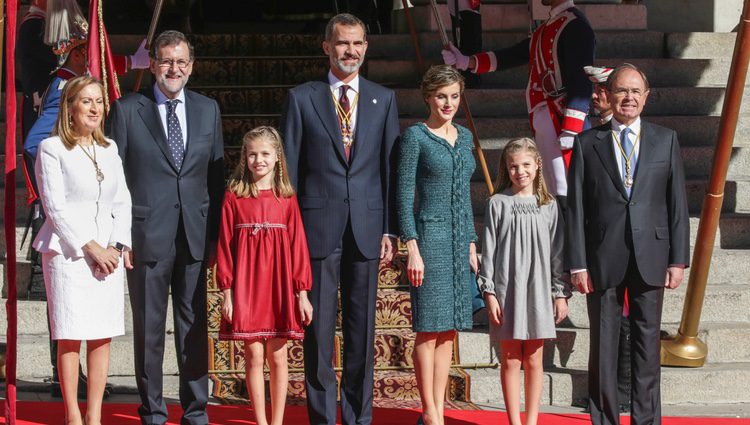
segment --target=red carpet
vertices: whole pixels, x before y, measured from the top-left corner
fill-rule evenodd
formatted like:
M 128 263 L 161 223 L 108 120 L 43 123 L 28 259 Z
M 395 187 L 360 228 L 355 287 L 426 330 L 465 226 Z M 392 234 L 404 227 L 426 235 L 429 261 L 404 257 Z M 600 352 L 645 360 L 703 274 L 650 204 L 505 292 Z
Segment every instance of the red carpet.
M 57 424 L 62 423 L 63 411 L 62 403 L 42 402 L 18 402 L 18 425 Z M 446 425 L 495 425 L 507 423 L 504 412 L 450 410 L 446 412 Z M 232 425 L 248 425 L 255 424 L 249 407 L 235 406 L 209 406 L 209 413 L 211 424 Z M 109 425 L 139 425 L 135 404 L 104 404 L 103 423 Z M 392 409 L 376 408 L 374 414 L 374 425 L 413 425 L 417 420 L 418 412 L 406 409 Z M 750 425 L 750 419 L 668 417 L 663 420 L 663 425 Z M 566 414 L 543 414 L 540 418 L 539 424 L 570 425 L 583 425 L 589 423 L 588 415 Z M 286 412 L 284 424 L 299 425 L 307 424 L 307 416 L 305 408 L 300 406 L 288 406 Z M 180 411 L 179 406 L 169 405 L 171 425 L 179 424 Z M 629 424 L 629 417 L 623 417 L 623 425 Z M 5 424 L 4 419 L 0 417 L 0 424 Z

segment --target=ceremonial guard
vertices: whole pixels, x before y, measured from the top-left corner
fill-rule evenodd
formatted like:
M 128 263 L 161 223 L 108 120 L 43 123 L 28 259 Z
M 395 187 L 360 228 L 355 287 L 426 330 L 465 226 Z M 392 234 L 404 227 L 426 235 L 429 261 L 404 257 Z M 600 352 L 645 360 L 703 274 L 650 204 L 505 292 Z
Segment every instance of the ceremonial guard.
M 492 52 L 479 53 L 469 57 L 462 54 L 456 47 L 451 45 L 442 52 L 445 63 L 454 65 L 459 69 L 468 69 L 477 74 L 507 69 L 529 63 L 529 76 L 526 94 L 528 111 L 535 138 L 544 162 L 543 174 L 550 191 L 555 194 L 561 206 L 565 208 L 567 191 L 566 168 L 569 161 L 574 137 L 584 129 L 592 90 L 591 84 L 582 68 L 593 63 L 595 44 L 595 35 L 585 15 L 575 7 L 573 0 L 541 0 L 544 5 L 551 6 L 549 19 L 537 28 L 530 37 L 511 47 Z

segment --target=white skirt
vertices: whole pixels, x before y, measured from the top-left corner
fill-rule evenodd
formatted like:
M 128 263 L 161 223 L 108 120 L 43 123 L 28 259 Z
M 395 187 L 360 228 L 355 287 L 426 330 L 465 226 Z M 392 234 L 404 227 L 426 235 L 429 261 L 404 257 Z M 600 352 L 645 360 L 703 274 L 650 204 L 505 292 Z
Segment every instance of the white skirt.
M 42 253 L 42 263 L 47 297 L 51 336 L 53 340 L 92 340 L 109 338 L 124 334 L 124 264 L 122 258 L 115 272 L 103 278 L 94 274 L 95 263 L 86 257 L 78 258 L 68 258 L 55 252 Z

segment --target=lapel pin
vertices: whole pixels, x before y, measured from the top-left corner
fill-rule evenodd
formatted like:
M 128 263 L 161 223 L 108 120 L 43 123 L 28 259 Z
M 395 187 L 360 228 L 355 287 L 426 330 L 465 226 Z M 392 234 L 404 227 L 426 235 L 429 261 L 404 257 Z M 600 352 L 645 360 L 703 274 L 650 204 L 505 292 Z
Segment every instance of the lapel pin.
M 372 103 L 375 104 L 377 104 L 377 99 L 372 99 Z

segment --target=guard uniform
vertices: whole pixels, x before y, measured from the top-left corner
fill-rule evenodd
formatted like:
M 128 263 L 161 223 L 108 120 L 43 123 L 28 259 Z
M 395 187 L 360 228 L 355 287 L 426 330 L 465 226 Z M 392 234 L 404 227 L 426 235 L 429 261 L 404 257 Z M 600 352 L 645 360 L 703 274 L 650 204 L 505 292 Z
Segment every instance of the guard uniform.
M 552 9 L 548 20 L 537 28 L 530 37 L 511 47 L 492 52 L 484 52 L 475 55 L 476 65 L 474 72 L 479 74 L 529 64 L 529 77 L 526 92 L 527 107 L 535 137 L 544 161 L 543 169 L 545 180 L 551 192 L 559 196 L 567 196 L 566 169 L 570 159 L 572 144 L 561 146 L 558 139 L 563 132 L 573 137 L 584 129 L 592 91 L 591 84 L 582 67 L 594 64 L 595 36 L 590 24 L 584 14 L 576 8 L 572 0 L 568 0 Z

